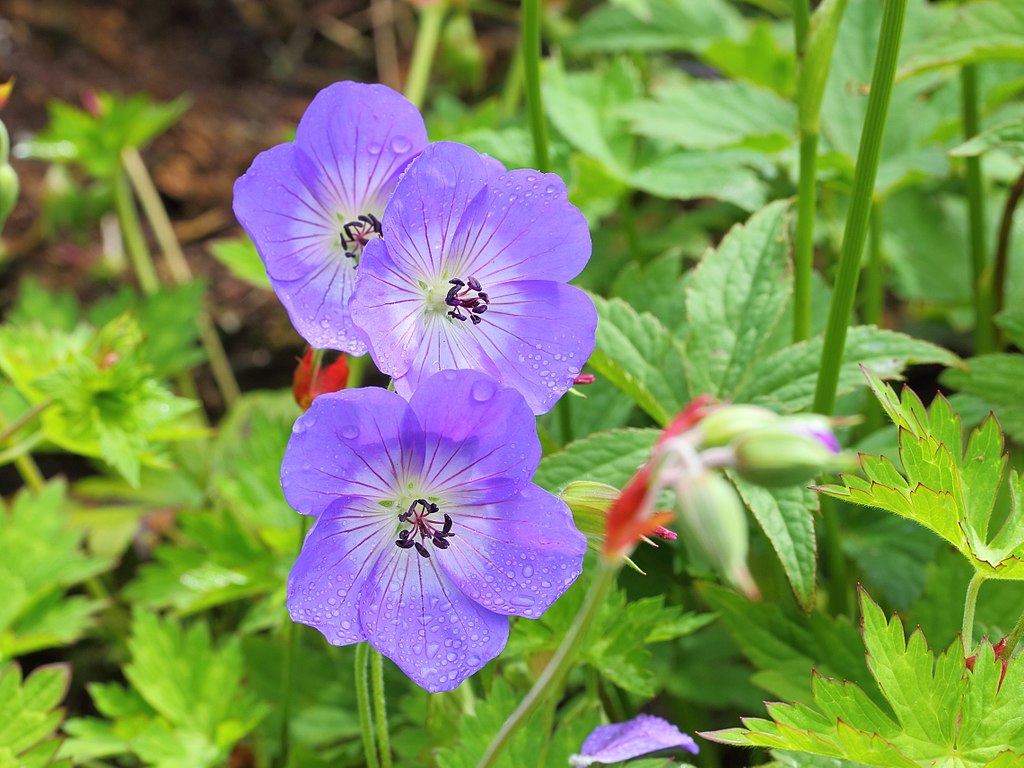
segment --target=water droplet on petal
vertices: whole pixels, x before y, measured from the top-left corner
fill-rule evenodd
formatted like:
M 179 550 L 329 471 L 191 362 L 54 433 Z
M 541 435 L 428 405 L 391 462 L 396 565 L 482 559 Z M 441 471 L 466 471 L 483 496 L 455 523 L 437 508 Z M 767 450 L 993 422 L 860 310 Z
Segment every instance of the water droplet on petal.
M 534 572 L 533 567 L 529 565 L 525 565 L 522 569 L 522 574 L 524 578 L 531 578 Z
M 483 403 L 487 402 L 493 398 L 496 390 L 495 384 L 491 381 L 487 380 L 477 380 L 471 387 L 471 396 L 476 402 Z
M 396 136 L 390 141 L 391 150 L 397 154 L 402 154 L 407 152 L 411 149 L 412 145 L 411 141 L 406 136 Z
M 354 424 L 343 424 L 339 432 L 344 439 L 352 440 L 358 438 L 360 433 L 358 427 Z
M 379 155 L 382 150 L 382 145 L 378 143 L 374 142 L 367 146 L 367 152 L 372 155 Z
M 533 597 L 526 595 L 517 595 L 510 598 L 510 603 L 515 606 L 527 608 L 533 606 L 536 602 Z

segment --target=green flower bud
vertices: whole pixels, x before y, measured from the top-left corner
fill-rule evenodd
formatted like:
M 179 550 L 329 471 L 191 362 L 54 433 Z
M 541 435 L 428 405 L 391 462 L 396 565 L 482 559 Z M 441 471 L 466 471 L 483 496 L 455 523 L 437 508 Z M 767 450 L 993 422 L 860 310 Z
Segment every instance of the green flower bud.
M 589 481 L 575 481 L 567 485 L 558 496 L 570 507 L 576 527 L 589 538 L 604 538 L 607 513 L 620 494 L 619 490 L 607 484 Z
M 743 437 L 735 444 L 735 471 L 746 480 L 767 487 L 781 487 L 808 483 L 822 473 L 838 471 L 855 467 L 857 462 L 850 456 L 836 452 L 837 444 L 829 429 L 822 432 L 815 427 L 820 426 L 803 417 L 796 417 L 782 425 L 758 430 Z
M 19 179 L 13 168 L 10 165 L 4 164 L 0 166 L 0 229 L 2 229 L 3 225 L 13 209 L 17 201 L 19 192 Z
M 724 577 L 726 581 L 753 599 L 759 596 L 759 591 L 750 574 L 746 562 L 749 544 L 749 535 L 746 512 L 736 491 L 726 479 L 716 472 L 705 472 L 688 478 L 677 490 L 680 535 L 693 555 L 702 560 Z
M 745 433 L 771 425 L 782 417 L 767 408 L 753 405 L 738 404 L 718 407 L 713 410 L 699 422 L 699 428 L 703 438 L 701 445 L 709 448 L 726 446 Z

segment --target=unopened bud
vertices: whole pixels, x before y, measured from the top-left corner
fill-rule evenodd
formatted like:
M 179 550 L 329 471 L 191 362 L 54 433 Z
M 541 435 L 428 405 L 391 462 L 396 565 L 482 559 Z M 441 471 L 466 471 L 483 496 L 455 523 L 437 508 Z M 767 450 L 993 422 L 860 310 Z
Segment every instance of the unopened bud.
M 308 348 L 296 369 L 293 379 L 293 394 L 297 404 L 304 410 L 308 410 L 313 400 L 319 395 L 344 389 L 347 384 L 349 373 L 346 357 L 343 353 L 333 362 L 327 365 L 322 365 L 319 359 L 314 362 L 314 349 Z
M 567 485 L 558 496 L 570 507 L 576 527 L 589 538 L 602 538 L 605 532 L 607 513 L 620 495 L 618 489 L 602 483 L 590 481 L 575 481 Z
M 837 452 L 838 444 L 830 430 L 820 431 L 819 426 L 810 421 L 802 420 L 795 423 L 787 419 L 786 424 L 755 431 L 740 439 L 735 446 L 735 470 L 746 480 L 765 487 L 781 487 L 807 483 L 820 474 L 854 468 L 857 462 L 851 457 Z
M 704 561 L 733 585 L 752 599 L 759 597 L 759 591 L 750 574 L 746 563 L 749 545 L 749 535 L 746 513 L 737 492 L 727 480 L 716 472 L 705 472 L 689 478 L 677 489 L 681 535 L 692 554 Z
M 13 168 L 7 164 L 0 164 L 0 229 L 2 229 L 3 225 L 13 209 L 17 201 L 19 193 L 19 182 L 18 177 Z
M 766 408 L 754 405 L 738 404 L 736 405 L 726 405 L 716 408 L 701 420 L 699 428 L 703 438 L 701 445 L 709 448 L 726 446 L 746 433 L 769 426 L 778 421 L 781 416 Z

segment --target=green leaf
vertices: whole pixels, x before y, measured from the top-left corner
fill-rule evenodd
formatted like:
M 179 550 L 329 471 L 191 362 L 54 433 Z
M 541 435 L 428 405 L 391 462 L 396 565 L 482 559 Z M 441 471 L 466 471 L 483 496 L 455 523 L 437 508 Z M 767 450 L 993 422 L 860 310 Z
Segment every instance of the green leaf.
M 669 252 L 642 265 L 633 260 L 622 267 L 615 281 L 610 298 L 621 298 L 634 307 L 642 307 L 644 312 L 652 314 L 677 338 L 682 336 L 686 321 L 684 310 L 688 277 L 682 274 L 683 263 L 677 254 Z
M 1024 348 L 1024 310 L 1004 310 L 996 316 L 996 323 L 1004 332 L 1012 343 L 1019 347 Z
M 903 79 L 937 68 L 994 60 L 1024 60 L 1024 6 L 1014 0 L 981 0 L 962 4 L 956 7 L 944 25 L 915 46 L 908 46 L 906 62 L 898 74 L 898 78 Z
M 215 241 L 210 244 L 210 251 L 216 260 L 229 269 L 233 276 L 255 287 L 270 290 L 271 286 L 263 262 L 251 240 L 246 235 L 231 239 L 224 239 Z
M 683 372 L 683 355 L 681 345 L 655 317 L 646 313 L 638 313 L 627 303 L 618 299 L 607 300 L 596 295 L 592 297 L 597 308 L 599 319 L 595 350 L 589 361 L 592 368 L 622 391 L 661 425 L 666 425 L 688 400 L 689 396 Z
M 109 559 L 88 556 L 81 548 L 82 532 L 70 529 L 64 482 L 54 480 L 38 493 L 26 488 L 16 496 L 10 509 L 0 512 L 0 581 L 4 586 L 4 598 L 0 603 L 0 660 L 46 648 L 74 643 L 93 623 L 93 616 L 102 603 L 81 597 L 70 598 L 65 591 L 112 566 Z
M 982 643 L 972 671 L 966 671 L 959 639 L 946 652 L 935 657 L 919 629 L 906 639 L 898 617 L 886 622 L 884 612 L 862 592 L 863 636 L 870 672 L 884 696 L 888 709 L 882 709 L 854 684 L 814 675 L 813 686 L 815 710 L 805 705 L 768 704 L 769 720 L 745 719 L 745 727 L 701 735 L 728 744 L 773 747 L 863 763 L 884 768 L 912 768 L 930 766 L 957 766 L 961 768 L 989 768 L 993 765 L 1018 765 L 1024 757 L 1024 665 L 1017 659 L 1009 660 L 1002 683 L 1003 663 L 995 657 L 991 644 Z
M 989 540 L 989 526 L 1008 460 L 1003 453 L 1003 437 L 993 417 L 974 430 L 964 447 L 959 416 L 940 393 L 927 411 L 915 394 L 905 387 L 902 399 L 869 372 L 864 373 L 887 414 L 899 428 L 899 444 L 902 473 L 886 456 L 860 455 L 865 478 L 843 475 L 843 484 L 820 487 L 821 492 L 855 503 L 879 507 L 922 524 L 956 547 L 978 572 L 995 579 L 1024 579 L 1024 489 L 1015 471 L 1010 472 L 1011 509 L 1000 531 Z
M 771 334 L 791 294 L 792 280 L 786 233 L 787 203 L 777 202 L 766 207 L 750 218 L 746 224 L 734 226 L 714 251 L 707 254 L 696 269 L 687 289 L 686 311 L 689 322 L 686 339 L 686 368 L 691 391 L 727 397 L 741 387 Z
M 63 712 L 57 709 L 67 690 L 70 678 L 70 669 L 63 665 L 50 665 L 38 667 L 23 681 L 20 667 L 12 662 L 0 666 L 0 764 L 14 768 L 41 768 L 52 764 L 49 759 L 39 759 L 44 755 L 52 755 L 58 744 L 55 732 L 63 719 Z
M 737 401 L 767 404 L 786 412 L 798 412 L 811 406 L 821 358 L 823 335 L 789 346 L 757 361 L 732 393 Z M 910 364 L 930 362 L 951 365 L 960 365 L 960 359 L 944 348 L 907 335 L 870 326 L 856 326 L 849 329 L 837 389 L 840 394 L 852 391 L 864 385 L 861 367 L 882 379 L 899 378 L 902 371 Z
M 960 392 L 978 397 L 998 415 L 1000 426 L 1009 434 L 1019 441 L 1024 440 L 1024 401 L 1021 397 L 1021 382 L 1024 375 L 1024 356 L 1017 354 L 991 354 L 968 359 L 965 369 L 949 369 L 943 373 L 940 380 L 945 385 L 954 388 Z
M 1019 162 L 1024 162 L 1024 118 L 1018 118 L 988 128 L 950 151 L 951 155 L 961 157 L 975 157 L 994 150 L 1005 152 L 1011 156 Z
M 818 497 L 814 492 L 804 487 L 796 486 L 770 489 L 750 483 L 730 473 L 729 477 L 736 487 L 744 503 L 748 507 L 769 540 L 779 559 L 798 603 L 802 609 L 809 612 L 814 605 L 817 557 L 814 527 L 814 514 L 818 509 Z
M 818 129 L 822 101 L 832 61 L 833 52 L 840 25 L 848 0 L 826 0 L 815 9 L 811 18 L 806 50 L 798 72 L 797 104 L 801 126 L 807 133 L 817 133 Z
M 775 25 L 764 19 L 754 18 L 752 24 L 747 24 L 748 34 L 744 40 L 720 38 L 704 49 L 701 58 L 729 78 L 766 88 L 786 98 L 792 97 L 795 92 L 795 59 L 791 46 L 787 47 L 788 35 L 777 35 Z
M 656 196 L 671 199 L 688 200 L 708 197 L 731 203 L 746 210 L 756 210 L 764 204 L 767 194 L 764 182 L 756 169 L 768 170 L 764 155 L 748 150 L 735 149 L 718 151 L 686 151 L 660 157 L 634 171 L 627 179 L 637 189 Z
M 695 80 L 687 83 L 674 83 L 655 91 L 654 99 L 635 102 L 625 107 L 633 132 L 649 138 L 663 139 L 686 149 L 710 149 L 739 146 L 777 152 L 791 144 L 796 116 L 792 105 L 770 91 L 746 83 L 721 80 Z
M 652 446 L 662 431 L 654 429 L 619 429 L 594 434 L 571 443 L 560 451 L 543 458 L 532 481 L 553 493 L 557 493 L 569 483 L 578 480 L 591 480 L 605 483 L 619 488 L 623 487 L 642 464 L 649 458 Z
M 674 51 L 699 52 L 716 40 L 742 36 L 743 20 L 738 11 L 722 0 L 704 0 L 697 5 L 684 0 L 647 0 L 646 9 L 627 8 L 622 5 L 610 4 L 600 6 L 585 17 L 575 32 L 565 43 L 566 47 L 575 52 Z

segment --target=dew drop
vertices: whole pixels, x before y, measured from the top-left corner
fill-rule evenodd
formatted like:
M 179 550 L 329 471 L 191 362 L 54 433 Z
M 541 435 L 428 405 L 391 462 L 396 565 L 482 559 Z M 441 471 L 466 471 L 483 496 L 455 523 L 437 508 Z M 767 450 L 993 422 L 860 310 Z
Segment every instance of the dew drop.
M 495 384 L 489 380 L 477 380 L 471 387 L 471 396 L 476 402 L 483 403 L 487 402 L 493 398 L 496 390 Z
M 392 138 L 390 144 L 392 151 L 398 154 L 402 154 L 407 152 L 411 149 L 412 145 L 411 141 L 407 137 L 399 135 Z
M 382 150 L 382 145 L 378 143 L 372 143 L 367 146 L 367 152 L 372 155 L 379 155 Z
M 350 440 L 358 438 L 360 433 L 358 427 L 354 424 L 349 423 L 341 426 L 340 433 L 343 438 Z
M 534 598 L 528 595 L 515 595 L 510 600 L 511 604 L 518 607 L 532 607 L 536 602 Z
M 522 569 L 522 574 L 524 578 L 532 578 L 534 571 L 533 567 L 529 565 L 525 565 Z

